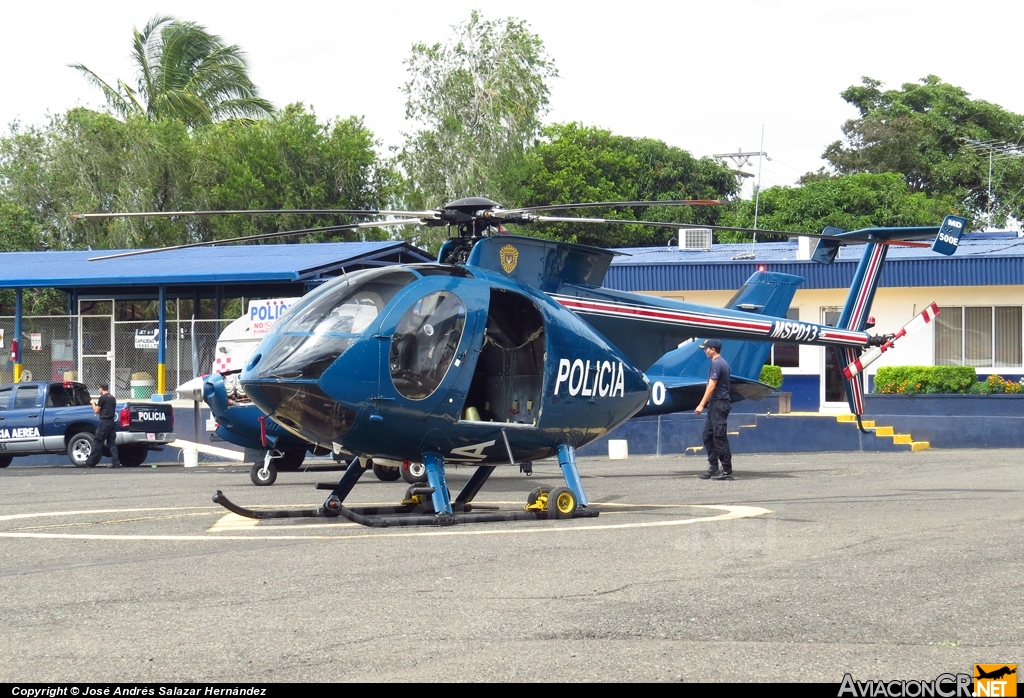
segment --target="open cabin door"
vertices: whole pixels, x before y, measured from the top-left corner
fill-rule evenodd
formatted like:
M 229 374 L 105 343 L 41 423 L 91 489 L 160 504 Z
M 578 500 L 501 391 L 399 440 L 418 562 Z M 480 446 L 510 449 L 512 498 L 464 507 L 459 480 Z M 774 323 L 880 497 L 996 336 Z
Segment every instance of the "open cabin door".
M 536 426 L 539 420 L 542 402 L 546 335 L 542 316 L 532 301 L 526 297 L 513 291 L 492 289 L 483 342 L 466 405 L 464 417 L 484 421 Z

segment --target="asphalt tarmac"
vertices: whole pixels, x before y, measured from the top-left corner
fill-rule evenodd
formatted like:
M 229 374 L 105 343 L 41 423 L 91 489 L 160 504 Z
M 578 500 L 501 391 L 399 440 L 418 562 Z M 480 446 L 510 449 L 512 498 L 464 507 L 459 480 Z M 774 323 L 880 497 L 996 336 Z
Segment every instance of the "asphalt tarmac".
M 579 462 L 588 497 L 602 512 L 599 518 L 461 525 L 447 528 L 367 529 L 335 520 L 241 521 L 210 501 L 217 488 L 245 506 L 315 507 L 325 498 L 311 484 L 340 478 L 336 472 L 282 473 L 273 487 L 253 487 L 246 467 L 95 469 L 31 466 L 0 470 L 0 682 L 557 681 L 819 681 L 934 678 L 943 672 L 970 672 L 974 663 L 1024 663 L 1023 451 L 944 450 L 889 454 L 837 453 L 736 456 L 735 482 L 699 481 L 704 465 L 698 457 L 635 457 L 623 462 L 588 457 Z M 509 468 L 497 470 L 477 500 L 516 509 L 537 484 L 561 485 L 557 463 L 541 462 L 530 479 Z M 395 503 L 407 485 L 379 482 L 367 473 L 348 501 Z M 449 474 L 453 494 L 472 472 L 463 467 Z

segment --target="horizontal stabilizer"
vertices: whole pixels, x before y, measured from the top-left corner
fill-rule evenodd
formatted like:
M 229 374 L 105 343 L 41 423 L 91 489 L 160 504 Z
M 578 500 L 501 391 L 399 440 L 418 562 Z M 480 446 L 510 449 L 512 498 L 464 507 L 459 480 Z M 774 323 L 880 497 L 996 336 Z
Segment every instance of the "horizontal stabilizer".
M 825 265 L 831 264 L 836 258 L 841 245 L 840 240 L 828 239 L 817 239 L 815 248 L 811 256 L 812 260 Z M 825 232 L 832 231 L 844 232 L 838 229 L 832 228 L 827 228 Z
M 760 400 L 774 392 L 776 388 L 762 382 L 740 377 L 735 377 L 731 379 L 731 394 L 735 396 L 741 396 L 745 399 Z

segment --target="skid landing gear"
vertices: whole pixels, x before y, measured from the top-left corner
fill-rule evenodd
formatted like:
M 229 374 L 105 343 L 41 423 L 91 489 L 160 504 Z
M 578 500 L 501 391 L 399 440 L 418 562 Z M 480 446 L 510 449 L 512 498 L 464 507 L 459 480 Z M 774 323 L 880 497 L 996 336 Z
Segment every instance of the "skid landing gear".
M 411 485 L 401 505 L 387 507 L 345 507 L 343 502 L 367 468 L 362 459 L 354 459 L 337 485 L 318 483 L 317 489 L 332 490 L 323 505 L 315 509 L 279 510 L 254 510 L 235 505 L 219 489 L 213 497 L 214 502 L 241 516 L 257 519 L 286 518 L 341 517 L 358 524 L 373 527 L 432 525 L 439 526 L 467 523 L 596 517 L 600 511 L 589 507 L 576 466 L 574 449 L 569 446 L 560 446 L 557 454 L 567 486 L 554 488 L 540 487 L 531 492 L 524 511 L 500 511 L 497 507 L 471 504 L 473 500 L 496 467 L 492 465 L 480 465 L 455 500 L 451 500 L 445 477 L 443 456 L 437 453 L 423 454 L 427 483 Z

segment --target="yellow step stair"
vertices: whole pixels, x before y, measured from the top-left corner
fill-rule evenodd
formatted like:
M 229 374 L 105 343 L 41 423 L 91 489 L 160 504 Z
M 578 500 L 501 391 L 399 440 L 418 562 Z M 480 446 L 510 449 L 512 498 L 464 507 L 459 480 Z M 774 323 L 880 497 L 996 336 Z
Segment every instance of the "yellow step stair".
M 875 420 L 862 420 L 862 426 L 866 429 L 874 430 L 876 437 L 885 437 L 892 438 L 894 444 L 905 445 L 909 445 L 912 452 L 924 450 L 930 448 L 930 442 L 920 442 L 914 441 L 912 435 L 908 434 L 896 434 L 894 428 L 890 426 L 876 426 Z M 841 423 L 856 423 L 856 415 L 852 414 L 836 415 L 836 420 Z

